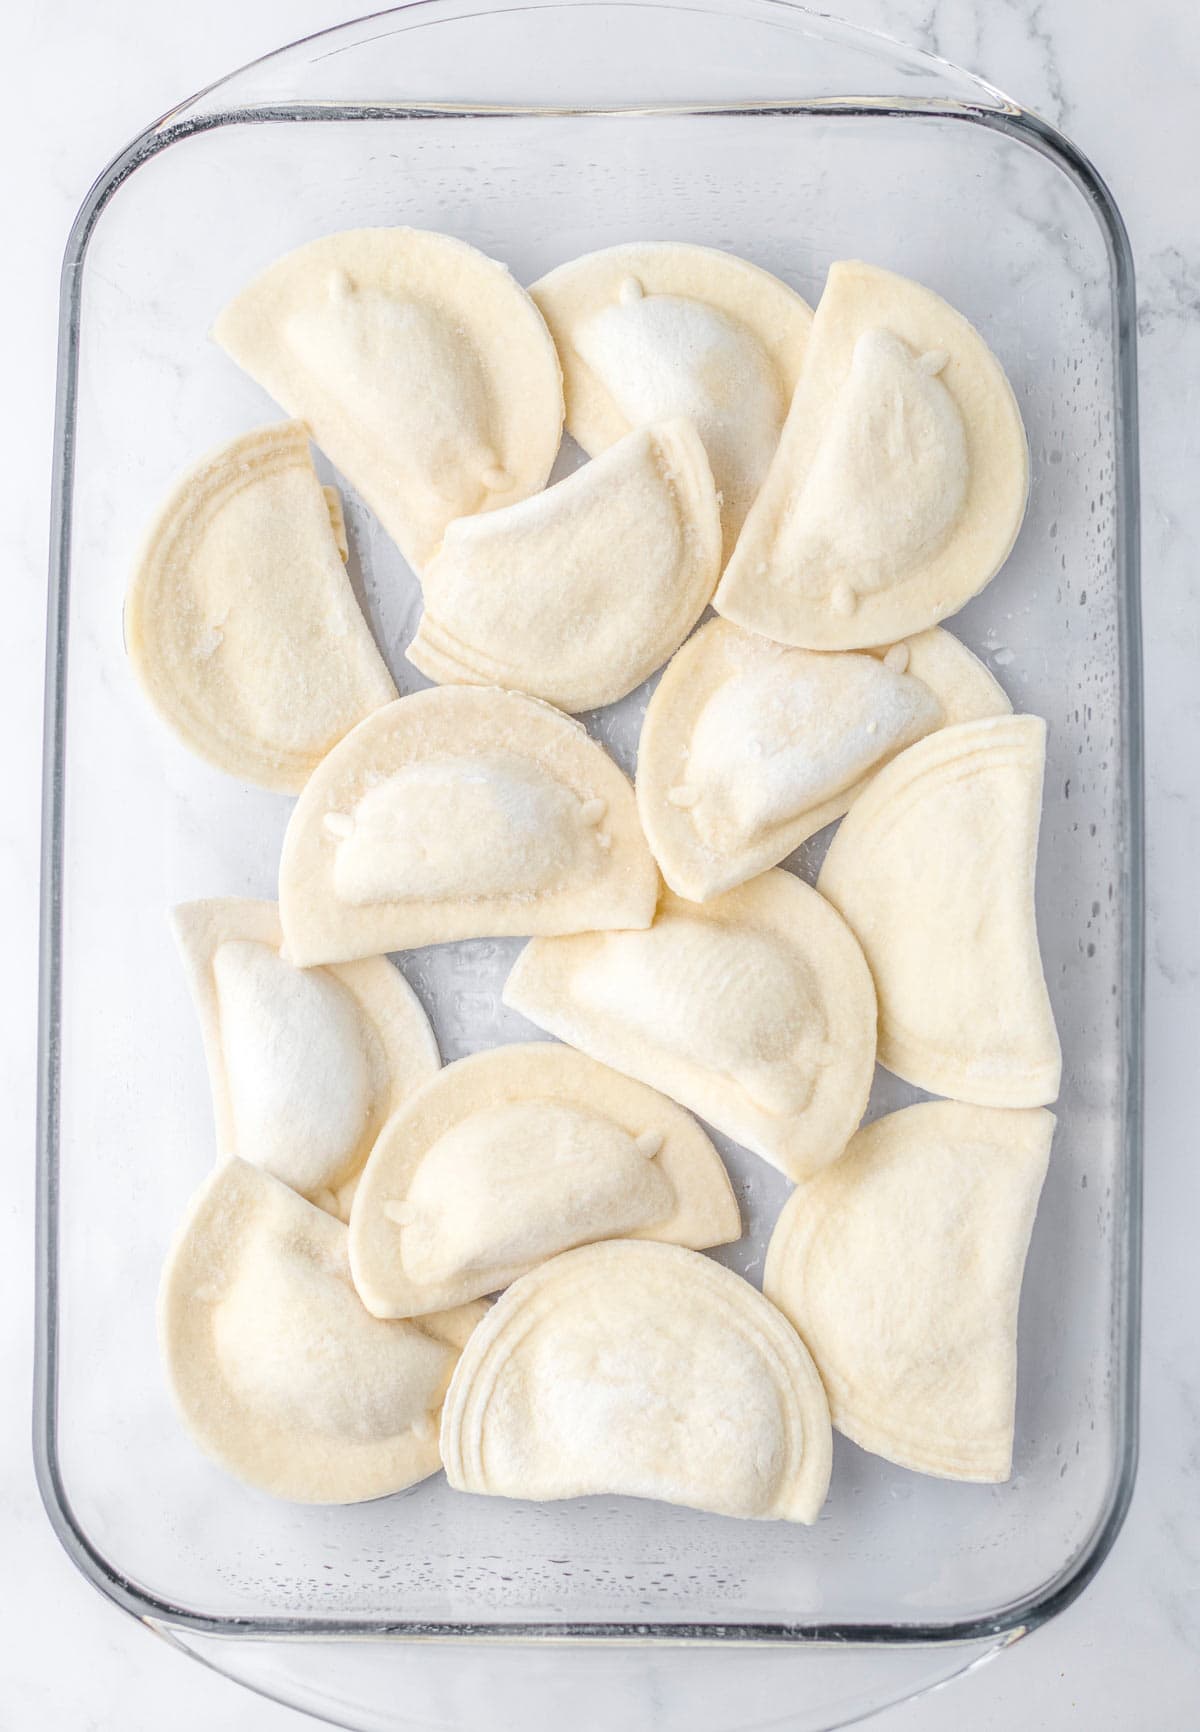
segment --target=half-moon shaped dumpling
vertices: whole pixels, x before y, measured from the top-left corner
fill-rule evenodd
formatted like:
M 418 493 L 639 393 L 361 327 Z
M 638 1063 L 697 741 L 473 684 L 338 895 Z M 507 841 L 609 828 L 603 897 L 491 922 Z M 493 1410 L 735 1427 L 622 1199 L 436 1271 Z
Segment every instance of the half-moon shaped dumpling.
M 855 1134 L 843 1159 L 795 1191 L 783 1209 L 768 1248 L 763 1290 L 793 1323 L 818 1364 L 835 1428 L 867 1450 L 919 1472 L 968 1481 L 1001 1482 L 1011 1474 L 1015 1406 L 1018 1302 L 1031 1230 L 1047 1166 L 1055 1119 L 1043 1110 L 1007 1111 L 942 1101 L 917 1104 L 879 1119 Z
M 839 909 L 861 943 L 874 977 L 879 1003 L 879 1063 L 916 1086 L 954 1099 L 996 1107 L 1031 1107 L 1054 1101 L 1060 1085 L 1061 1055 L 1039 953 L 1034 898 L 1046 731 L 1044 720 L 1024 715 L 980 720 L 941 730 L 912 746 L 881 771 L 850 811 L 832 842 L 818 881 L 820 891 Z
M 568 433 L 593 457 L 636 427 L 676 416 L 690 420 L 703 440 L 721 498 L 726 558 L 770 465 L 799 374 L 813 314 L 807 303 L 777 278 L 757 266 L 715 249 L 683 243 L 637 243 L 613 247 L 573 260 L 548 273 L 529 290 L 551 329 L 562 362 Z
M 193 1199 L 165 1265 L 159 1295 L 159 1339 L 168 1378 L 183 1419 L 198 1445 L 227 1470 L 254 1487 L 298 1502 L 345 1503 L 374 1498 L 403 1489 L 439 1469 L 438 1415 L 458 1352 L 486 1308 L 480 1304 L 413 1322 L 383 1322 L 365 1311 L 349 1279 L 347 1227 L 259 1168 L 232 1157 L 218 1166 Z
M 656 1092 L 561 1044 L 538 1042 L 503 1046 L 466 1057 L 447 1067 L 391 1120 L 376 1144 L 359 1186 L 349 1227 L 352 1275 L 364 1304 L 377 1316 L 414 1316 L 498 1290 L 549 1257 L 580 1243 L 617 1237 L 646 1238 L 703 1248 L 739 1238 L 740 1215 L 727 1174 L 710 1140 L 688 1114 Z
M 312 464 L 306 432 L 298 423 L 285 423 L 246 434 L 211 454 L 179 481 L 147 533 L 125 602 L 125 639 L 133 669 L 155 709 L 193 751 L 230 774 L 280 792 L 297 793 L 316 764 L 356 723 L 397 695 L 346 577 L 344 532 L 337 493 L 321 486 Z
M 643 681 L 678 647 L 711 598 L 720 571 L 721 535 L 717 499 L 704 449 L 689 423 L 675 420 L 633 432 L 603 455 L 542 493 L 501 512 L 461 519 L 449 526 L 440 551 L 421 574 L 425 610 L 407 658 L 432 680 L 515 687 L 571 712 L 613 703 Z
M 882 653 L 821 653 L 781 646 L 716 618 L 700 629 L 672 659 L 648 704 L 638 751 L 637 796 L 643 827 L 667 883 L 679 894 L 703 902 L 784 859 L 795 847 L 846 811 L 879 768 L 903 748 L 938 726 L 1010 710 L 1007 698 L 986 668 L 950 634 L 936 627 Z
M 304 420 L 317 443 L 363 497 L 415 569 L 425 564 L 452 518 L 511 504 L 544 486 L 558 450 L 563 416 L 560 367 L 542 316 L 504 266 L 451 236 L 399 226 L 331 233 L 283 256 L 259 275 L 216 319 L 213 334 L 222 347 L 291 414 Z
M 426 1016 L 405 978 L 382 956 L 310 971 L 296 968 L 281 954 L 282 934 L 275 904 L 229 897 L 186 903 L 173 910 L 173 925 L 201 1025 L 213 1097 L 219 1156 L 236 1155 L 266 1170 L 320 1206 L 347 1220 L 354 1187 L 380 1128 L 410 1095 L 439 1071 L 439 1052 Z
M 813 325 L 802 374 L 770 472 L 752 508 L 713 603 L 727 618 L 779 641 L 815 649 L 849 649 L 882 644 L 928 628 L 959 609 L 993 577 L 1008 556 L 1023 518 L 1028 488 L 1028 453 L 1019 409 L 1001 366 L 969 323 L 936 294 L 902 277 L 862 263 L 833 264 Z
M 532 698 L 492 688 L 442 687 L 404 697 L 369 718 L 323 761 L 307 785 L 287 825 L 280 866 L 280 912 L 289 958 L 302 967 L 463 938 L 648 926 L 653 916 L 659 879 L 641 831 L 632 787 L 617 766 L 579 724 Z
M 774 869 L 701 906 L 664 893 L 652 928 L 642 932 L 593 933 L 531 942 L 522 952 L 505 985 L 504 1002 L 559 1038 L 671 1096 L 793 1178 L 801 1178 L 839 1156 L 865 1109 L 874 1067 L 876 1010 L 870 974 L 854 936 L 829 903 L 796 877 Z
M 786 1320 L 746 1280 L 692 1250 L 624 1239 L 566 1251 L 520 1279 L 503 1295 L 473 1335 L 456 1369 L 443 1412 L 441 1446 L 448 1480 L 455 1489 L 515 1498 L 560 1499 L 604 1492 L 647 1497 L 725 1515 L 813 1523 L 828 1493 L 832 1443 L 825 1392 L 807 1351 Z

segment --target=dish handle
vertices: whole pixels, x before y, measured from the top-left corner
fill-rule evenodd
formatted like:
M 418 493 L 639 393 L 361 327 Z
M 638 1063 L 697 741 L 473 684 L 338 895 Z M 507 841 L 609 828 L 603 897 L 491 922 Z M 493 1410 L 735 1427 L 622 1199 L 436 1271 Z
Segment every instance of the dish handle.
M 610 1732 L 619 1725 L 651 1732 L 825 1732 L 859 1722 L 884 1708 L 926 1693 L 980 1666 L 1025 1633 L 1023 1628 L 980 1641 L 937 1645 L 737 1645 L 472 1641 L 339 1639 L 261 1641 L 207 1636 L 151 1623 L 157 1633 L 202 1663 L 258 1693 L 351 1732 L 478 1732 L 527 1732 L 531 1726 L 568 1726 L 571 1732 Z

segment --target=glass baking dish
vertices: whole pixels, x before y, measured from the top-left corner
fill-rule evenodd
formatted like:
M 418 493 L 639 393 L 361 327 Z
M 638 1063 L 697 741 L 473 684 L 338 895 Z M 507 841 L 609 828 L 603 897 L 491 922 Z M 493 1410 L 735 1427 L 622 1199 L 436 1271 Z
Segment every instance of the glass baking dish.
M 944 1673 L 1043 1621 L 1078 1593 L 1110 1548 L 1130 1497 L 1135 1464 L 1140 1160 L 1141 802 L 1133 269 L 1121 219 L 1090 164 L 1048 126 L 975 78 L 917 52 L 778 2 L 502 5 L 427 0 L 308 39 L 231 76 L 148 128 L 100 177 L 79 214 L 64 261 L 47 691 L 36 1450 L 43 1495 L 59 1537 L 83 1571 L 121 1606 L 267 1689 L 358 1726 L 405 1724 L 374 1664 L 329 1661 L 303 1685 L 246 1659 L 280 1641 L 418 1638 L 926 1647 L 903 1675 Z M 125 664 L 120 621 L 126 574 L 141 527 L 172 475 L 213 444 L 279 413 L 206 338 L 214 313 L 261 265 L 322 231 L 376 222 L 448 229 L 506 261 L 525 282 L 567 257 L 628 238 L 680 238 L 731 249 L 777 272 L 815 303 L 830 260 L 863 255 L 934 285 L 976 322 L 1013 377 L 1030 435 L 1034 483 L 1027 521 L 1006 570 L 952 625 L 1051 730 L 1039 888 L 1041 936 L 1066 1057 L 1059 1126 L 1022 1295 L 1016 1472 L 999 1488 L 951 1484 L 903 1472 L 837 1439 L 832 1496 L 811 1532 L 613 1498 L 536 1506 L 453 1495 L 439 1477 L 392 1499 L 354 1508 L 294 1508 L 238 1487 L 194 1451 L 170 1409 L 154 1346 L 154 1294 L 161 1257 L 183 1204 L 212 1161 L 212 1127 L 200 1040 L 164 916 L 176 900 L 210 894 L 270 895 L 288 801 L 232 782 L 186 754 L 151 718 Z M 477 942 L 404 955 L 400 963 L 430 1010 L 446 1059 L 529 1031 L 498 999 L 516 943 Z M 351 493 L 352 570 L 402 691 L 425 683 L 401 657 L 419 609 L 415 579 Z M 727 1142 L 747 1237 L 719 1256 L 755 1280 L 786 1181 Z M 592 721 L 628 767 L 649 687 Z M 880 1074 L 872 1113 L 916 1097 Z M 809 1671 L 803 1725 L 832 1724 Z M 793 864 L 811 879 L 824 843 L 819 837 Z

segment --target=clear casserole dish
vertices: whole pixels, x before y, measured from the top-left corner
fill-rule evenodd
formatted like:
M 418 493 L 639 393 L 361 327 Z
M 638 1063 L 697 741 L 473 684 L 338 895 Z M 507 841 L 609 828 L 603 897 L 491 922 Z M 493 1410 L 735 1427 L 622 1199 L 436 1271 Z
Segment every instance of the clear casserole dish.
M 74 1561 L 119 1605 L 238 1676 L 350 1726 L 427 1723 L 396 1703 L 397 1647 L 416 1638 L 511 1643 L 515 1671 L 495 1655 L 494 1725 L 534 1678 L 525 1643 L 636 1644 L 642 1669 L 694 1642 L 785 1653 L 788 1725 L 824 1726 L 948 1673 L 1045 1621 L 1084 1586 L 1115 1538 L 1132 1490 L 1136 1447 L 1142 888 L 1133 266 L 1120 217 L 1092 167 L 1052 129 L 970 75 L 898 45 L 771 0 L 629 6 L 603 0 L 521 6 L 427 0 L 298 43 L 220 82 L 149 129 L 101 175 L 75 222 L 63 274 L 46 731 L 36 1454 L 49 1516 Z M 174 901 L 209 894 L 271 895 L 288 801 L 241 786 L 186 755 L 147 714 L 123 658 L 120 603 L 138 533 L 171 477 L 206 448 L 276 413 L 206 338 L 213 315 L 263 264 L 320 232 L 376 222 L 450 230 L 506 261 L 524 282 L 577 253 L 632 238 L 687 239 L 733 250 L 775 271 L 815 303 L 830 260 L 863 256 L 934 285 L 975 322 L 1013 377 L 1030 436 L 1034 484 L 1026 526 L 1002 575 L 952 623 L 1023 708 L 1048 717 L 1051 733 L 1039 882 L 1039 925 L 1066 1060 L 1055 1145 L 1022 1295 L 1016 1471 L 1007 1486 L 963 1486 L 908 1474 L 837 1440 L 832 1496 L 816 1529 L 744 1523 L 623 1499 L 531 1506 L 453 1495 L 439 1477 L 382 1503 L 327 1509 L 280 1505 L 230 1482 L 193 1450 L 171 1411 L 154 1344 L 154 1294 L 162 1255 L 182 1206 L 213 1158 L 203 1056 L 164 915 Z M 498 997 L 518 944 L 495 940 L 409 953 L 399 961 L 429 1010 L 446 1060 L 530 1030 Z M 402 692 L 426 683 L 401 657 L 419 612 L 416 582 L 360 503 L 348 496 L 353 575 Z M 747 1236 L 719 1256 L 755 1281 L 786 1181 L 722 1139 L 743 1207 Z M 647 687 L 592 722 L 630 768 Z M 714 1690 L 692 1704 L 689 1726 L 758 1724 Z M 917 1097 L 880 1072 L 871 1114 Z M 579 1723 L 603 1725 L 600 1690 L 570 1707 Z M 825 840 L 818 837 L 791 864 L 813 878 Z M 686 1711 L 683 1685 L 663 1709 L 665 1727 Z M 845 1647 L 872 1669 L 847 1680 Z

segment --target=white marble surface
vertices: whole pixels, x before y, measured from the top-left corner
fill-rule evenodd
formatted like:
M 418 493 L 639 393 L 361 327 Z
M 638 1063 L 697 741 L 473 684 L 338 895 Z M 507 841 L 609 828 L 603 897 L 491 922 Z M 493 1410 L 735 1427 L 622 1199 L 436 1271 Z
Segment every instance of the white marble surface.
M 1196 581 L 1200 554 L 1200 213 L 1194 193 L 1200 155 L 1200 27 L 1187 0 L 1142 0 L 1138 7 L 1096 6 L 1089 0 L 841 0 L 844 14 L 964 62 L 1063 126 L 1097 162 L 1127 216 L 1139 268 L 1149 775 L 1148 1118 L 1143 1437 L 1139 1484 L 1126 1528 L 1096 1582 L 1056 1623 L 938 1695 L 882 1714 L 880 1732 L 1084 1727 L 1184 1732 L 1200 1723 L 1200 1358 L 1197 1352 L 1198 1278 L 1193 1243 L 1200 1188 L 1191 1112 L 1200 990 L 1195 862 L 1200 846 L 1200 602 Z M 0 728 L 6 784 L 0 811 L 0 1095 L 7 1131 L 9 1179 L 0 1195 L 0 1267 L 6 1272 L 0 1340 L 0 1732 L 155 1732 L 168 1722 L 176 1732 L 274 1732 L 303 1724 L 293 1712 L 258 1700 L 158 1644 L 92 1593 L 59 1551 L 36 1499 L 29 1452 L 35 932 L 42 630 L 58 264 L 70 220 L 93 174 L 148 118 L 240 62 L 344 16 L 335 0 L 212 0 L 193 10 L 150 0 L 55 0 L 9 19 L 9 81 L 0 123 L 6 148 L 8 240 L 0 290 L 5 346 L 3 448 L 8 507 L 0 519 L 0 545 L 8 602 L 0 648 Z M 658 1722 L 651 1695 L 631 1692 L 622 1722 L 652 1732 Z M 486 1662 L 479 1661 L 478 1726 L 489 1725 Z

